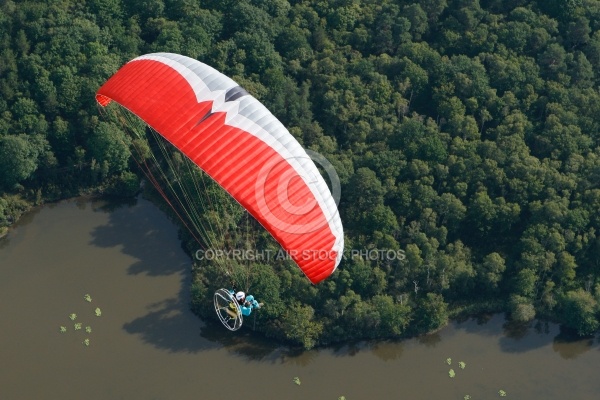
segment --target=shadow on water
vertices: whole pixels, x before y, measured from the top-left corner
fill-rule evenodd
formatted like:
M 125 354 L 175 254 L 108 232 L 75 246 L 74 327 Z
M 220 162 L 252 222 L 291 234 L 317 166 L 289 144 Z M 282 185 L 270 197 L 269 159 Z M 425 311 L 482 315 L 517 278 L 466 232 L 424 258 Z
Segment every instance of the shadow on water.
M 6 232 L 5 236 L 0 236 L 0 249 L 7 248 L 11 240 L 12 232 L 15 229 L 29 225 L 34 219 L 37 214 L 41 211 L 42 207 L 37 206 L 30 210 L 19 218 L 17 222 L 13 225 L 8 227 L 8 231 Z
M 574 358 L 596 347 L 600 348 L 599 343 L 594 346 L 594 337 L 578 337 L 576 333 L 557 324 L 548 321 L 536 320 L 525 322 L 519 322 L 511 321 L 508 315 L 498 314 L 482 314 L 471 317 L 465 317 L 455 320 L 455 328 L 480 335 L 499 336 L 499 344 L 502 351 L 510 353 L 522 353 L 545 347 L 552 347 L 555 352 L 559 353 L 562 358 L 569 359 Z M 418 339 L 422 343 L 428 345 L 424 340 L 433 340 L 426 335 Z
M 426 347 L 433 348 L 437 346 L 442 340 L 441 336 L 437 331 L 433 333 L 419 336 L 417 339 L 419 343 L 425 345 Z
M 266 337 L 254 335 L 250 327 L 245 326 L 236 332 L 232 332 L 224 329 L 220 322 L 207 320 L 201 329 L 200 336 L 206 340 L 228 350 L 232 354 L 254 361 L 274 361 L 279 358 L 278 353 L 280 349 L 271 341 Z M 251 325 L 251 320 L 243 323 Z
M 138 204 L 138 197 L 133 198 L 115 199 L 111 199 L 108 201 L 98 200 L 91 203 L 94 211 L 100 211 L 110 213 L 122 208 L 133 207 Z M 84 208 L 90 203 L 84 198 L 79 198 L 78 205 L 80 208 Z
M 534 350 L 551 345 L 557 332 L 557 327 L 553 325 L 552 328 L 547 322 L 536 320 L 525 322 L 518 322 L 507 320 L 502 324 L 502 332 L 504 333 L 499 340 L 499 344 L 502 351 L 510 353 L 522 353 Z
M 517 323 L 510 321 L 505 322 L 503 326 L 504 330 L 504 334 L 500 340 L 500 345 L 502 350 L 508 352 L 525 352 L 549 346 L 564 359 L 573 359 L 599 346 L 594 346 L 594 336 L 584 337 L 579 336 L 572 330 L 556 324 L 546 321 L 535 320 L 527 323 Z
M 0 237 L 0 250 L 2 250 L 4 248 L 8 247 L 8 246 L 10 242 L 10 236 L 9 238 L 10 232 L 5 235 L 6 236 Z
M 137 318 L 130 322 L 124 324 L 123 329 L 130 334 L 137 335 L 146 343 L 150 344 L 160 349 L 164 349 L 173 352 L 177 352 L 196 353 L 202 351 L 218 348 L 217 344 L 201 339 L 199 332 L 200 321 L 193 321 L 196 317 L 187 312 L 187 304 L 179 299 L 168 299 L 162 302 L 152 305 L 150 310 L 147 314 Z
M 143 342 L 171 352 L 184 352 L 191 353 L 220 348 L 225 348 L 235 354 L 251 360 L 265 360 L 272 354 L 275 348 L 267 339 L 254 337 L 246 326 L 240 331 L 233 333 L 223 328 L 221 324 L 213 321 L 204 322 L 191 312 L 189 305 L 190 299 L 191 261 L 182 250 L 175 225 L 160 210 L 147 200 L 141 198 L 131 202 L 98 202 L 93 204 L 94 210 L 109 213 L 109 218 L 106 224 L 95 228 L 92 233 L 92 244 L 101 247 L 120 247 L 122 252 L 134 258 L 133 262 L 127 269 L 128 275 L 167 276 L 175 274 L 181 277 L 179 291 L 177 296 L 149 306 L 146 314 L 124 324 L 123 329 L 130 334 L 139 336 Z
M 404 350 L 404 344 L 400 341 L 386 341 L 382 342 L 374 343 L 371 347 L 371 353 L 381 360 L 386 361 L 393 361 L 401 358 Z
M 127 268 L 128 275 L 138 275 L 143 274 L 153 277 L 176 275 L 182 277 L 178 296 L 148 306 L 148 313 L 124 324 L 123 329 L 128 333 L 138 335 L 141 340 L 158 348 L 174 352 L 187 352 L 192 353 L 217 347 L 216 345 L 201 339 L 199 332 L 201 323 L 189 310 L 189 284 L 191 277 L 190 266 L 191 262 L 182 251 L 177 236 L 177 229 L 160 210 L 145 199 L 138 199 L 132 202 L 97 202 L 93 204 L 94 211 L 104 212 L 109 214 L 108 223 L 93 229 L 91 244 L 103 248 L 120 247 L 125 255 L 133 256 L 133 262 Z
M 291 363 L 302 366 L 306 366 L 312 362 L 320 352 L 327 351 L 330 356 L 343 358 L 352 357 L 357 355 L 362 352 L 368 352 L 380 359 L 384 361 L 392 361 L 401 358 L 404 350 L 403 339 L 391 339 L 389 340 L 370 340 L 336 344 L 332 344 L 323 347 L 310 350 L 305 350 L 301 348 L 295 348 L 285 347 L 285 351 L 281 351 L 281 358 L 287 363 Z
M 165 276 L 189 271 L 189 258 L 186 262 L 182 261 L 180 242 L 177 239 L 176 228 L 161 211 L 146 200 L 140 199 L 134 202 L 119 202 L 95 203 L 95 210 L 109 213 L 109 222 L 105 225 L 96 227 L 92 233 L 92 244 L 101 247 L 122 247 L 122 252 L 139 260 L 129 267 L 128 273 L 134 275 L 144 273 L 150 276 Z
M 462 330 L 468 333 L 476 333 L 480 335 L 485 335 L 494 336 L 498 335 L 499 328 L 504 320 L 504 316 L 502 314 L 494 313 L 480 313 L 473 316 L 464 316 L 457 318 L 453 321 L 457 330 Z
M 580 337 L 571 329 L 560 327 L 560 332 L 554 339 L 552 346 L 553 350 L 559 354 L 564 359 L 574 359 L 594 348 L 595 336 Z M 596 346 L 600 351 L 600 346 L 596 345 Z M 598 337 L 599 341 L 600 337 Z
M 316 360 L 319 354 L 319 349 L 306 350 L 299 348 L 286 348 L 280 352 L 279 358 L 282 364 L 289 364 L 304 367 L 308 366 Z

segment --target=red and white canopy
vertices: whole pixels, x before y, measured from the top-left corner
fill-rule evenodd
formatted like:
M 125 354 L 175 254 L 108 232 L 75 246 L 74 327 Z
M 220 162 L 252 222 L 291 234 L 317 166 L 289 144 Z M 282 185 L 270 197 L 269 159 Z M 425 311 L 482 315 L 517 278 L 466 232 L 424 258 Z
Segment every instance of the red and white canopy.
M 172 53 L 156 53 L 142 56 L 127 63 L 112 76 L 97 92 L 96 99 L 101 106 L 106 106 L 113 100 L 135 114 L 164 137 L 216 181 L 263 225 L 290 255 L 310 280 L 315 284 L 328 277 L 341 261 L 344 245 L 343 230 L 336 203 L 327 185 L 306 151 L 266 107 L 232 80 L 216 70 L 194 59 Z

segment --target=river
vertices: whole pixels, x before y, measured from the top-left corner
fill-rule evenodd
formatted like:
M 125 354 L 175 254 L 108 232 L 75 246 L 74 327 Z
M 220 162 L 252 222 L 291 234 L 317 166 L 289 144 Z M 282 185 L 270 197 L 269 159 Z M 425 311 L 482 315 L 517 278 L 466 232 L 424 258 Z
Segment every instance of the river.
M 180 247 L 175 226 L 147 200 L 118 205 L 86 199 L 75 199 L 41 207 L 24 216 L 0 243 L 0 399 L 89 399 L 247 399 L 348 399 L 464 399 L 467 394 L 473 399 L 499 398 L 499 390 L 504 390 L 508 399 L 596 399 L 600 397 L 600 346 L 597 338 L 571 340 L 554 324 L 535 321 L 525 326 L 511 326 L 501 314 L 455 321 L 434 335 L 397 342 L 366 342 L 301 352 L 270 342 L 246 329 L 233 333 L 211 322 L 203 323 L 188 310 L 191 260 Z M 91 303 L 83 299 L 86 294 L 91 295 Z M 451 367 L 457 376 L 449 378 Z M 81 329 L 75 330 L 75 323 L 81 323 Z M 97 307 L 102 315 L 94 315 Z M 75 321 L 68 317 L 77 313 Z M 467 364 L 462 370 L 459 361 Z

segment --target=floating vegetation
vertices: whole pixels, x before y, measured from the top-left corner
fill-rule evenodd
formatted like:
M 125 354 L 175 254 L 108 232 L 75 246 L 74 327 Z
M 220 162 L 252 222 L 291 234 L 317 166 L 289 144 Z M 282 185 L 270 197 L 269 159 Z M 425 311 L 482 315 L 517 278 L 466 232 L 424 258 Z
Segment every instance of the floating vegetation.
M 83 323 L 87 321 L 78 322 L 74 322 L 78 319 L 78 315 L 76 313 L 72 313 L 68 315 L 68 316 L 71 321 L 74 321 L 73 325 L 74 331 L 81 331 L 85 330 L 86 334 L 92 334 L 92 327 L 89 325 Z M 85 294 L 83 297 L 86 302 L 90 303 L 92 302 L 92 298 L 90 294 Z M 96 307 L 94 311 L 96 316 L 98 317 L 102 315 L 101 308 Z M 85 339 L 81 342 L 86 346 L 90 346 L 90 339 L 83 336 Z M 68 331 L 67 326 L 60 325 L 60 333 L 65 333 Z M 85 313 L 86 316 L 90 314 Z
M 298 378 L 300 377 L 294 377 L 293 380 L 294 383 L 298 385 L 302 384 L 301 383 L 300 379 Z
M 345 396 L 341 396 L 337 398 L 339 399 L 337 400 L 346 400 Z
M 448 372 L 448 376 L 451 378 L 455 378 L 456 374 L 455 370 L 451 368 Z M 457 364 L 460 369 L 463 370 L 466 368 L 466 363 L 463 361 L 459 361 Z M 506 391 L 502 390 L 499 390 L 498 393 L 500 397 L 506 397 L 507 395 Z M 448 365 L 452 365 L 452 360 L 449 356 L 445 361 Z M 471 400 L 472 398 L 470 394 L 466 394 L 463 398 L 465 400 Z

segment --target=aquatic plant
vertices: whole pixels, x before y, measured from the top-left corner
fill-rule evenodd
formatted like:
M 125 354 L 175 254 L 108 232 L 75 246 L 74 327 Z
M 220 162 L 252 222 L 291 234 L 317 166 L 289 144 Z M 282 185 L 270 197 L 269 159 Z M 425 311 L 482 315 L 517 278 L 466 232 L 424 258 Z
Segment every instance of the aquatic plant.
M 341 396 L 337 398 L 339 399 L 337 400 L 346 400 L 345 396 Z
M 450 365 L 452 361 L 452 359 L 451 358 L 447 358 L 446 361 L 447 364 Z
M 499 390 L 498 393 L 500 396 L 501 397 L 506 397 L 507 394 L 506 393 L 504 390 Z
M 74 322 L 73 327 L 75 331 L 81 330 L 84 328 L 83 323 L 79 322 Z M 78 317 L 76 313 L 69 314 L 69 319 L 72 321 L 76 321 Z M 88 302 L 92 302 L 92 297 L 88 294 L 84 294 L 84 300 Z M 91 326 L 87 325 L 85 327 L 85 332 L 89 335 L 92 331 Z M 64 326 L 60 325 L 60 333 L 66 333 L 68 329 Z M 95 316 L 101 316 L 101 309 L 96 307 L 95 312 Z M 90 346 L 90 339 L 86 338 L 82 343 L 86 346 Z
M 300 377 L 294 377 L 293 380 L 295 384 L 300 385 L 301 383 L 301 382 L 299 378 Z
M 462 361 L 461 360 L 458 364 L 461 369 L 464 369 L 466 367 L 466 363 Z
M 470 400 L 471 398 L 471 396 L 467 394 L 467 395 L 464 396 L 464 400 Z
M 449 373 L 449 377 L 451 378 L 454 378 L 455 376 L 455 371 L 452 369 L 450 369 L 448 375 Z

